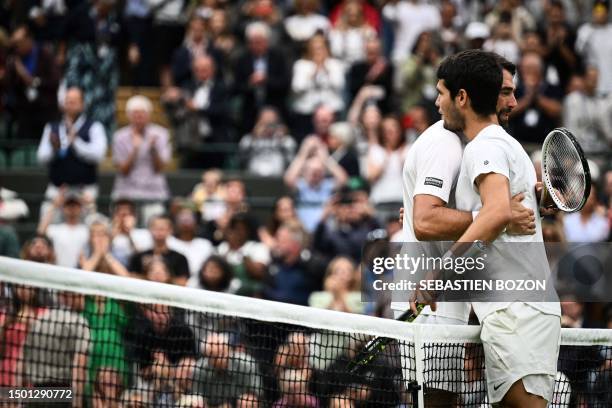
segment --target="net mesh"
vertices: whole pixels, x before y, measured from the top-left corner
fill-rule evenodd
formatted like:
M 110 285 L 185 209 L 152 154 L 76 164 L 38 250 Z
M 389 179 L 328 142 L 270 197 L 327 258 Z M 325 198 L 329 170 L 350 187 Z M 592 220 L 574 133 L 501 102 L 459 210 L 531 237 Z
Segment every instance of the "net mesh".
M 445 395 L 436 400 L 439 390 L 450 390 L 458 407 L 487 407 L 483 350 L 477 340 L 479 327 L 438 327 L 421 330 L 418 325 L 305 308 L 176 287 L 154 283 L 27 263 L 0 258 L 0 285 L 2 292 L 0 315 L 0 387 L 64 387 L 72 389 L 74 399 L 65 406 L 174 407 L 373 407 L 423 406 L 423 395 L 430 399 L 428 406 L 449 406 Z M 564 330 L 553 407 L 612 407 L 612 335 L 605 331 L 572 331 Z M 347 372 L 347 365 L 365 343 L 377 334 L 395 339 L 370 365 L 353 373 Z M 417 384 L 424 386 L 419 395 Z
M 554 130 L 547 137 L 543 154 L 544 177 L 548 180 L 547 187 L 549 192 L 554 199 L 559 208 L 566 211 L 574 211 L 580 208 L 583 203 L 585 194 L 587 188 L 584 169 L 582 163 L 581 157 L 575 146 L 567 135 L 562 130 Z

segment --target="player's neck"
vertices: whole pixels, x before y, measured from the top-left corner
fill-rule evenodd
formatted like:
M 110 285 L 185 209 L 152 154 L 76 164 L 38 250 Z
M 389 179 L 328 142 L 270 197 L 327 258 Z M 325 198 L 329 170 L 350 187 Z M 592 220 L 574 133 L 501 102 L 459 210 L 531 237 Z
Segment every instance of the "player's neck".
M 479 116 L 472 113 L 467 115 L 465 124 L 464 133 L 467 139 L 471 141 L 485 128 L 491 125 L 498 124 L 497 118 L 495 114 L 490 115 L 486 117 Z

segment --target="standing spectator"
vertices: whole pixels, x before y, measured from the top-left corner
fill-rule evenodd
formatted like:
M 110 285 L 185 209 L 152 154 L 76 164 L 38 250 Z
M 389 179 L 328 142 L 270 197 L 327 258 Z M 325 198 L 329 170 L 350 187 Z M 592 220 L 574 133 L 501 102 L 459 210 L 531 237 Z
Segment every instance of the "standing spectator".
M 152 218 L 149 222 L 149 228 L 153 241 L 153 248 L 149 250 L 135 254 L 131 259 L 128 270 L 133 273 L 142 274 L 145 269 L 145 264 L 149 263 L 154 256 L 161 256 L 168 266 L 171 274 L 173 283 L 184 286 L 190 277 L 188 261 L 183 255 L 169 248 L 167 242 L 172 233 L 172 222 L 170 218 L 164 215 L 160 215 Z
M 366 23 L 370 26 L 374 28 L 377 32 L 381 30 L 382 26 L 381 17 L 378 10 L 374 6 L 363 0 L 359 0 L 358 2 L 362 10 Z M 330 13 L 330 20 L 333 26 L 336 26 L 344 13 L 344 9 L 351 0 L 343 0 L 332 9 Z
M 128 44 L 128 50 L 127 57 L 130 68 L 131 84 L 135 86 L 152 86 L 156 84 L 158 79 L 155 70 L 151 68 L 154 62 L 152 31 L 151 7 L 149 1 L 137 0 L 126 0 L 123 12 L 124 25 Z
M 165 167 L 171 159 L 171 153 L 168 130 L 151 122 L 150 117 L 153 107 L 149 99 L 143 96 L 138 95 L 132 97 L 127 101 L 126 109 L 129 125 L 118 130 L 113 137 L 113 160 L 118 171 L 115 180 L 111 196 L 114 200 L 121 199 L 128 199 L 141 204 L 141 214 L 145 222 L 150 216 L 162 213 L 164 204 L 169 196 L 168 186 L 163 172 Z
M 277 246 L 274 250 L 274 260 L 270 268 L 272 279 L 270 285 L 265 291 L 265 297 L 271 300 L 301 305 L 307 305 L 310 294 L 321 287 L 322 272 L 325 268 L 323 260 L 306 250 L 307 235 L 299 223 L 291 222 L 282 225 L 278 228 L 276 236 Z
M 224 61 L 228 61 L 233 56 L 237 43 L 236 37 L 232 32 L 228 20 L 228 14 L 226 10 L 220 9 L 213 10 L 209 20 L 210 39 L 214 47 L 221 52 Z
M 285 55 L 275 48 L 270 47 L 270 28 L 262 22 L 255 22 L 248 25 L 245 32 L 247 44 L 247 48 L 236 60 L 234 72 L 234 91 L 241 99 L 241 119 L 240 130 L 243 134 L 251 130 L 255 123 L 257 112 L 268 105 L 274 107 L 281 115 L 285 115 L 285 108 L 287 92 L 290 82 L 289 72 Z
M 461 19 L 457 12 L 457 7 L 453 1 L 449 0 L 442 0 L 440 3 L 440 16 L 441 20 L 440 35 L 443 45 L 444 55 L 451 55 L 459 51 L 461 46 L 463 32 L 460 21 Z
M 393 94 L 393 87 L 392 89 L 394 71 L 393 66 L 385 57 L 382 52 L 382 46 L 381 41 L 377 38 L 369 38 L 365 44 L 365 60 L 354 63 L 350 69 L 348 76 L 350 99 L 352 102 L 363 87 L 373 85 L 382 88 L 383 93 L 377 101 L 379 108 L 384 112 L 390 111 Z
M 601 242 L 607 240 L 609 233 L 609 225 L 608 220 L 599 204 L 597 196 L 597 191 L 594 184 L 592 185 L 589 197 L 583 208 L 580 212 L 565 215 L 563 222 L 566 236 L 568 242 Z
M 367 179 L 371 186 L 371 191 L 370 200 L 376 205 L 393 205 L 402 202 L 402 192 L 392 187 L 402 176 L 402 170 L 408 147 L 399 122 L 395 117 L 387 117 L 382 120 L 381 127 L 380 138 L 377 143 L 370 143 L 368 150 L 367 163 Z
M 587 154 L 608 151 L 612 146 L 612 98 L 599 96 L 597 92 L 599 73 L 597 69 L 593 67 L 587 67 L 584 77 L 584 91 L 574 91 L 567 95 L 564 101 L 563 108 L 563 117 L 564 125 L 576 135 L 581 146 Z
M 59 296 L 60 308 L 50 308 L 37 318 L 32 325 L 24 345 L 23 370 L 21 384 L 28 384 L 34 387 L 65 387 L 72 390 L 72 406 L 79 408 L 84 406 L 84 392 L 87 381 L 88 356 L 91 349 L 89 324 L 82 314 L 85 302 L 85 296 L 75 293 L 61 292 Z
M 312 232 L 320 219 L 323 212 L 322 207 L 331 196 L 334 188 L 344 184 L 348 178 L 347 174 L 329 154 L 326 146 L 318 138 L 310 137 L 303 142 L 295 159 L 285 173 L 284 180 L 287 187 L 295 191 L 298 205 L 298 217 L 308 232 Z M 325 177 L 328 170 L 332 177 Z
M 329 31 L 330 23 L 327 17 L 317 13 L 320 9 L 319 0 L 295 0 L 294 7 L 295 14 L 289 17 L 284 20 L 284 27 L 289 37 L 295 44 L 299 51 L 307 41 L 309 39 L 319 31 L 325 34 Z
M 227 101 L 229 95 L 223 82 L 215 76 L 216 67 L 213 58 L 209 56 L 198 56 L 193 59 L 193 79 L 182 91 L 176 88 L 171 88 L 164 94 L 163 99 L 169 111 L 171 119 L 175 127 L 176 147 L 183 157 L 183 166 L 192 168 L 211 167 L 219 167 L 223 165 L 224 156 L 218 153 L 203 154 L 198 152 L 198 147 L 205 143 L 230 142 L 227 125 L 228 106 Z
M 523 55 L 519 67 L 519 82 L 516 92 L 517 106 L 512 110 L 510 124 L 511 134 L 515 135 L 522 143 L 542 143 L 545 136 L 558 124 L 562 111 L 561 101 L 563 94 L 560 88 L 550 85 L 543 76 L 544 72 L 543 61 L 539 54 L 532 52 Z
M 259 228 L 258 234 L 260 241 L 264 244 L 272 251 L 277 246 L 276 235 L 278 228 L 283 224 L 290 221 L 299 223 L 294 201 L 292 197 L 285 195 L 276 199 L 273 209 L 272 215 L 266 225 Z
M 527 31 L 535 29 L 535 21 L 533 17 L 525 7 L 521 5 L 521 2 L 513 0 L 501 0 L 492 11 L 485 16 L 485 22 L 492 30 L 499 23 L 502 18 L 502 15 L 509 15 L 508 20 L 509 18 L 513 38 L 517 39 L 522 38 L 523 34 Z
M 275 46 L 280 46 L 283 32 L 283 16 L 280 4 L 272 0 L 245 0 L 240 7 L 237 25 L 238 32 L 246 34 L 246 29 L 252 22 L 259 22 L 267 25 L 270 29 L 270 43 Z
M 192 74 L 193 61 L 195 58 L 208 55 L 214 59 L 216 66 L 223 67 L 223 58 L 221 54 L 210 40 L 206 31 L 206 21 L 201 17 L 194 15 L 188 23 L 188 30 L 183 44 L 174 53 L 172 60 L 172 69 L 173 85 L 182 88 L 187 87 L 193 81 Z M 222 78 L 222 70 L 221 69 L 215 74 Z
M 63 118 L 59 121 L 51 122 L 46 125 L 38 148 L 37 155 L 39 163 L 48 165 L 50 183 L 47 188 L 45 195 L 46 200 L 53 200 L 58 196 L 60 187 L 65 185 L 76 192 L 85 193 L 92 199 L 96 199 L 98 192 L 98 175 L 97 166 L 103 160 L 107 147 L 106 133 L 103 126 L 98 122 L 92 120 L 84 112 L 83 95 L 81 89 L 72 87 L 66 90 L 63 107 L 64 113 Z
M 268 267 L 270 263 L 270 253 L 267 247 L 263 244 L 252 240 L 254 232 L 250 221 L 244 214 L 237 214 L 232 216 L 227 226 L 225 234 L 225 240 L 218 245 L 217 253 L 225 258 L 228 263 L 233 267 L 235 276 L 239 279 L 241 284 L 238 294 L 246 296 L 261 296 L 263 285 L 268 276 Z
M 211 169 L 202 172 L 202 181 L 195 186 L 191 194 L 191 200 L 194 204 L 201 214 L 202 220 L 207 221 L 211 221 L 222 215 L 225 211 L 225 206 L 224 202 L 225 196 L 225 189 L 221 182 L 224 173 L 217 169 Z
M 294 63 L 291 87 L 293 95 L 292 109 L 295 116 L 295 123 L 294 134 L 299 142 L 311 131 L 313 114 L 319 105 L 324 104 L 337 113 L 344 109 L 343 93 L 345 85 L 345 76 L 344 67 L 341 61 L 330 57 L 328 46 L 325 39 L 322 35 L 315 35 L 309 40 L 305 56 Z
M 131 200 L 121 199 L 114 202 L 113 206 L 112 221 L 112 237 L 111 250 L 115 257 L 127 268 L 130 259 L 134 253 L 144 251 L 152 247 L 152 240 L 150 232 L 146 229 L 142 228 L 137 228 L 137 220 L 135 206 Z
M 239 143 L 239 154 L 245 170 L 252 174 L 265 177 L 278 177 L 282 176 L 294 157 L 296 148 L 296 144 L 289 134 L 286 126 L 282 123 L 278 113 L 274 108 L 269 107 L 265 107 L 261 110 L 256 124 L 251 133 L 244 136 Z
M 34 40 L 30 31 L 26 26 L 20 26 L 13 33 L 11 37 L 11 46 L 14 51 L 7 57 L 5 79 L 7 86 L 6 90 L 10 109 L 17 125 L 17 138 L 21 140 L 32 139 L 38 140 L 46 123 L 56 119 L 58 112 L 56 95 L 59 81 L 59 72 L 52 55 L 46 48 Z
M 81 222 L 82 208 L 82 200 L 79 196 L 72 194 L 66 194 L 62 191 L 56 198 L 41 219 L 37 231 L 38 234 L 47 236 L 51 239 L 55 253 L 56 264 L 60 266 L 75 268 L 78 264 L 79 256 L 87 243 L 89 238 L 89 230 L 85 224 Z M 50 225 L 60 207 L 62 209 L 64 222 Z
M 173 250 L 185 256 L 189 264 L 190 275 L 192 279 L 197 276 L 203 265 L 213 252 L 213 247 L 210 241 L 196 236 L 198 225 L 194 212 L 188 208 L 183 208 L 178 213 L 175 220 L 175 235 L 168 238 L 168 247 Z
M 111 232 L 106 220 L 94 220 L 89 226 L 89 242 L 84 249 L 80 256 L 79 263 L 79 267 L 84 270 L 112 274 L 126 277 L 130 276 L 126 268 L 113 254 L 111 248 Z
M 436 7 L 423 1 L 417 0 L 399 0 L 401 1 L 390 2 L 385 5 L 383 9 L 383 14 L 393 25 L 395 35 L 392 56 L 394 62 L 403 62 L 416 43 L 418 36 L 424 31 L 437 30 L 441 24 L 440 13 Z
M 484 43 L 483 48 L 488 51 L 494 52 L 502 56 L 512 63 L 516 64 L 519 62 L 520 54 L 520 49 L 516 38 L 513 37 L 511 22 L 511 16 L 509 12 L 505 12 L 500 14 L 499 20 L 496 25 L 492 29 L 492 37 L 490 38 Z
M 189 2 L 186 0 L 150 0 L 151 13 L 153 18 L 152 29 L 153 44 L 156 45 L 155 52 L 156 60 L 154 65 L 159 73 L 159 82 L 163 88 L 167 88 L 172 84 L 171 63 L 172 56 L 183 40 L 187 18 L 185 11 Z
M 600 76 L 600 80 L 598 86 L 598 93 L 605 94 L 612 92 L 612 67 L 609 62 L 612 57 L 612 43 L 610 39 L 612 36 L 612 24 L 609 20 L 609 0 L 598 0 L 593 2 L 592 15 L 592 22 L 583 24 L 578 31 L 576 43 L 576 50 L 585 60 L 586 65 L 593 66 L 599 70 Z
M 343 168 L 349 177 L 359 177 L 360 175 L 359 157 L 355 148 L 355 131 L 351 125 L 347 122 L 336 122 L 330 127 L 329 132 L 328 145 L 330 152 L 330 156 L 337 162 L 339 166 Z
M 91 2 L 81 2 L 71 8 L 66 24 L 65 39 L 67 43 L 65 76 L 66 85 L 70 87 L 74 86 L 83 89 L 88 116 L 104 125 L 106 132 L 110 133 L 114 127 L 115 99 L 115 91 L 118 84 L 118 43 L 120 36 L 120 27 L 114 9 L 114 0 L 95 0 Z M 66 44 L 62 44 L 59 51 L 60 58 L 64 60 L 64 51 Z
M 314 112 L 312 121 L 313 131 L 309 136 L 315 136 L 320 139 L 323 143 L 327 144 L 329 137 L 329 129 L 332 124 L 335 120 L 336 115 L 334 111 L 323 103 L 316 108 Z
M 342 61 L 348 66 L 364 59 L 365 55 L 365 44 L 369 39 L 376 38 L 377 34 L 375 29 L 368 25 L 364 18 L 362 5 L 359 0 L 347 0 L 344 5 L 341 16 L 329 34 L 330 47 L 332 56 Z

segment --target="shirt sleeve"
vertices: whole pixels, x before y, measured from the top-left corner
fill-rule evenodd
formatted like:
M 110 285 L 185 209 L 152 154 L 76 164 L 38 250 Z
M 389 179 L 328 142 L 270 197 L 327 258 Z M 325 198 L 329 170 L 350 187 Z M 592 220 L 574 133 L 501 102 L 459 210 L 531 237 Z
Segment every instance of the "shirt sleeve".
M 508 157 L 502 148 L 494 143 L 488 142 L 482 142 L 469 146 L 465 151 L 463 160 L 465 161 L 467 174 L 473 186 L 479 175 L 493 173 L 500 174 L 509 179 L 510 171 Z
M 160 157 L 163 163 L 168 163 L 171 158 L 171 150 L 169 140 L 169 135 L 167 130 L 160 127 L 157 135 L 156 142 L 155 146 Z
M 37 159 L 40 164 L 47 164 L 52 158 L 54 154 L 52 145 L 50 141 L 51 127 L 48 123 L 44 129 L 42 137 L 37 152 Z
M 431 195 L 439 198 L 446 203 L 448 203 L 451 190 L 459 172 L 461 163 L 462 153 L 461 142 L 457 139 L 445 144 L 444 149 L 432 144 L 430 148 L 424 149 L 423 154 L 418 155 L 417 159 L 417 172 L 414 193 L 415 196 L 420 194 Z
M 89 132 L 90 140 L 88 143 L 80 138 L 76 138 L 73 144 L 76 154 L 82 158 L 92 163 L 97 163 L 101 161 L 106 153 L 107 145 L 106 133 L 103 127 L 98 121 L 92 124 Z

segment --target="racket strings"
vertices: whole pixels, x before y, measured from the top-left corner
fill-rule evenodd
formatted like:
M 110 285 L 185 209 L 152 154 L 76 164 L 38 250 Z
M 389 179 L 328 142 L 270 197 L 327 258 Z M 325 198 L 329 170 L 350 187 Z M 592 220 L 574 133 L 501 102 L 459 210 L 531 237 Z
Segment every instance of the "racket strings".
M 547 147 L 547 153 L 545 156 L 546 172 L 550 183 L 549 188 L 549 192 L 559 207 L 564 210 L 571 211 L 578 209 L 582 204 L 586 189 L 585 174 L 580 156 L 571 140 L 566 135 L 557 130 L 552 136 Z

